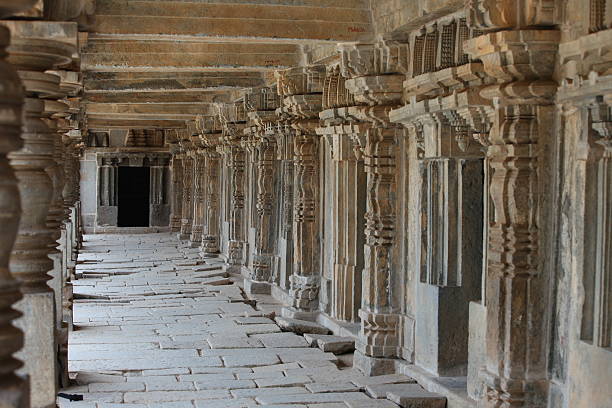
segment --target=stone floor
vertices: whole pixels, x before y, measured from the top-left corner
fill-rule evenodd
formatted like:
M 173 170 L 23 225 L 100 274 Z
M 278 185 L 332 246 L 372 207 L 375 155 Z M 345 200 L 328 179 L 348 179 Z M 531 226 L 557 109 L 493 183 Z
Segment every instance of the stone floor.
M 248 407 L 317 408 L 377 408 L 398 407 L 390 399 L 402 403 L 393 392 L 418 388 L 409 377 L 395 375 L 366 378 L 350 367 L 342 367 L 336 355 L 311 347 L 304 337 L 290 332 L 283 332 L 267 312 L 256 310 L 244 296 L 240 286 L 227 277 L 222 260 L 216 259 L 202 261 L 197 250 L 178 243 L 173 234 L 148 234 L 144 235 L 87 235 L 76 272 L 80 278 L 74 284 L 74 313 L 75 331 L 71 333 L 69 345 L 69 370 L 76 385 L 61 392 L 83 395 L 83 401 L 71 402 L 63 398 L 58 399 L 59 407 L 134 408 L 177 407 L 236 408 Z

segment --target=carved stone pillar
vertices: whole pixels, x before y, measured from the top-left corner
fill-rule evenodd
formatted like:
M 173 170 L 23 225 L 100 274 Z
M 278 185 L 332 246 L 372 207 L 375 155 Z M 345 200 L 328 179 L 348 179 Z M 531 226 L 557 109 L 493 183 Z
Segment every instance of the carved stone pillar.
M 381 42 L 374 44 L 341 44 L 342 62 L 342 75 L 347 78 L 345 86 L 355 99 L 356 106 L 351 109 L 351 115 L 364 123 L 363 128 L 355 137 L 363 156 L 367 177 L 365 227 L 364 266 L 362 281 L 363 301 L 359 313 L 362 323 L 361 331 L 356 344 L 355 365 L 367 374 L 374 375 L 393 370 L 393 358 L 399 355 L 399 325 L 400 321 L 398 300 L 400 293 L 396 238 L 397 197 L 396 156 L 398 150 L 396 140 L 396 126 L 389 121 L 388 112 L 401 102 L 403 74 L 407 69 L 405 55 L 407 48 L 406 44 Z
M 361 306 L 362 292 L 362 272 L 364 267 L 363 248 L 364 247 L 366 178 L 362 153 L 356 134 L 363 133 L 368 124 L 359 122 L 350 114 L 351 106 L 355 105 L 354 99 L 345 86 L 345 78 L 340 75 L 339 66 L 328 69 L 323 97 L 325 110 L 319 115 L 326 125 L 316 130 L 327 142 L 330 162 L 326 177 L 325 232 L 324 253 L 325 258 L 323 276 L 328 287 L 322 287 L 328 312 L 332 318 L 353 322 L 359 321 L 358 311 Z
M 230 215 L 229 238 L 228 261 L 235 271 L 240 271 L 245 261 L 244 252 L 245 237 L 244 228 L 245 216 L 244 211 L 245 189 L 245 151 L 234 135 L 237 129 L 233 128 L 228 133 L 232 136 L 227 136 L 230 145 L 229 150 L 230 184 Z
M 193 225 L 190 240 L 191 246 L 195 248 L 200 246 L 203 238 L 203 227 L 205 215 L 206 204 L 205 200 L 206 194 L 205 195 L 207 181 L 206 176 L 206 159 L 201 141 L 198 136 L 192 140 L 196 149 L 194 153 L 194 208 Z
M 270 282 L 272 275 L 272 258 L 274 231 L 274 224 L 272 219 L 275 193 L 274 193 L 276 149 L 275 140 L 271 137 L 263 136 L 257 148 L 257 195 L 257 232 L 255 248 L 255 254 L 252 279 L 259 282 Z
M 278 210 L 278 218 L 279 222 L 278 235 L 276 254 L 279 260 L 278 270 L 275 282 L 282 288 L 287 291 L 290 287 L 290 278 L 292 274 L 293 266 L 293 209 L 294 205 L 293 201 L 294 193 L 294 160 L 293 162 L 294 149 L 293 138 L 294 130 L 287 124 L 284 121 L 278 124 L 275 130 L 277 142 L 277 158 L 281 163 L 280 169 L 281 173 L 280 178 L 281 185 L 280 192 L 280 207 Z
M 183 190 L 183 163 L 184 157 L 180 150 L 180 146 L 176 144 L 171 145 L 172 161 L 171 165 L 172 169 L 172 213 L 170 223 L 171 231 L 179 233 L 180 229 L 182 216 Z
M 276 238 L 276 221 L 274 217 L 277 201 L 276 175 L 277 161 L 275 126 L 277 118 L 275 110 L 280 106 L 280 100 L 275 88 L 264 87 L 251 89 L 245 96 L 245 106 L 248 111 L 249 125 L 245 130 L 245 134 L 251 141 L 256 178 L 255 182 L 255 213 L 253 217 L 254 238 L 249 275 L 245 280 L 245 289 L 250 293 L 270 293 L 273 278 L 274 258 L 274 253 Z
M 201 252 L 204 257 L 214 257 L 219 255 L 219 238 L 220 228 L 219 224 L 220 220 L 219 208 L 220 188 L 219 172 L 220 162 L 220 156 L 215 150 L 210 149 L 205 152 L 206 162 L 206 173 L 207 183 L 205 186 L 205 227 L 203 232 Z
M 220 171 L 221 159 L 217 149 L 220 144 L 220 139 L 222 134 L 220 124 L 216 116 L 209 116 L 205 117 L 199 117 L 196 121 L 196 125 L 200 135 L 200 141 L 202 145 L 202 153 L 205 164 L 203 169 L 205 181 L 202 193 L 204 198 L 203 215 L 203 228 L 201 244 L 201 256 L 206 257 L 215 257 L 219 255 L 220 249 L 220 198 L 221 194 L 220 187 Z
M 118 222 L 118 199 L 117 195 L 118 183 L 118 162 L 117 158 L 106 157 L 98 156 L 98 201 L 97 218 L 96 223 L 100 226 L 117 226 Z
M 183 170 L 182 174 L 183 178 L 183 189 L 182 193 L 183 199 L 181 207 L 182 213 L 179 237 L 182 240 L 186 240 L 190 237 L 193 221 L 193 191 L 194 169 L 193 156 L 190 152 L 191 148 L 191 141 L 187 139 L 183 139 L 179 142 L 184 153 L 182 161 L 183 165 Z
M 53 267 L 53 262 L 48 257 L 49 248 L 55 245 L 56 234 L 46 225 L 53 194 L 53 184 L 45 169 L 54 166 L 54 140 L 58 137 L 44 122 L 44 101 L 39 98 L 58 94 L 60 80 L 57 75 L 44 73 L 49 69 L 69 63 L 76 49 L 77 24 L 28 21 L 2 21 L 0 24 L 8 28 L 12 36 L 8 59 L 18 70 L 27 93 L 25 123 L 23 130 L 24 148 L 9 155 L 18 179 L 23 213 L 16 242 L 12 254 L 10 263 L 12 272 L 23 282 L 22 290 L 24 297 L 18 308 L 25 314 L 17 323 L 28 334 L 24 349 L 17 355 L 25 361 L 24 372 L 29 374 L 31 379 L 31 402 L 34 407 L 46 407 L 55 403 L 57 370 L 56 365 L 56 346 L 54 318 L 54 295 L 47 282 L 50 278 L 48 273 Z
M 552 101 L 557 84 L 550 80 L 558 47 L 559 32 L 551 30 L 518 30 L 492 33 L 481 36 L 467 42 L 468 53 L 484 62 L 485 71 L 498 82 L 482 91 L 483 96 L 496 102 L 493 126 L 487 140 L 487 161 L 492 173 L 488 190 L 493 204 L 493 212 L 488 231 L 488 246 L 485 293 L 486 309 L 486 366 L 482 376 L 485 386 L 485 395 L 478 405 L 484 407 L 544 407 L 547 403 L 548 377 L 547 362 L 548 323 L 544 310 L 548 310 L 549 301 L 548 272 L 543 266 L 541 253 L 544 247 L 542 201 L 547 191 L 547 182 L 541 176 L 548 165 L 544 152 L 553 135 L 553 112 Z
M 291 304 L 282 311 L 284 316 L 306 319 L 313 319 L 317 309 L 320 286 L 319 203 L 319 139 L 315 130 L 319 124 L 318 115 L 322 108 L 322 94 L 325 71 L 325 66 L 313 66 L 315 67 L 295 68 L 284 71 L 277 71 L 278 91 L 283 98 L 282 107 L 278 109 L 278 114 L 287 118 L 295 133 L 293 137 L 294 161 L 293 231 L 294 257 L 289 294 Z
M 23 143 L 20 137 L 22 124 L 23 88 L 16 71 L 4 61 L 6 54 L 5 48 L 9 45 L 10 33 L 8 29 L 0 26 L 0 92 L 1 99 L 0 108 L 0 217 L 3 221 L 0 236 L 0 400 L 8 408 L 25 408 L 30 406 L 28 382 L 16 374 L 22 363 L 12 355 L 23 347 L 23 333 L 12 324 L 22 314 L 14 308 L 22 297 L 19 282 L 13 276 L 9 268 L 9 259 L 17 234 L 21 213 L 20 196 L 13 168 L 9 164 L 7 154 L 22 148 Z M 12 0 L 0 1 L 0 16 L 2 17 L 29 7 L 33 2 L 16 2 Z
M 169 176 L 169 159 L 159 158 L 150 165 L 150 196 L 149 200 L 150 204 L 150 213 L 149 226 L 169 226 L 169 215 L 168 184 L 167 180 Z

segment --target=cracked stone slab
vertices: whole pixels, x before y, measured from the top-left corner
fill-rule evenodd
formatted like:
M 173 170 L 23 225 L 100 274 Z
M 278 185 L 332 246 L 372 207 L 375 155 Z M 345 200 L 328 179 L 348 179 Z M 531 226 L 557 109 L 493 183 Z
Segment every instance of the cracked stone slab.
M 303 336 L 309 344 L 314 347 L 317 347 L 325 352 L 330 352 L 336 354 L 343 354 L 354 351 L 355 347 L 355 339 L 350 337 L 346 337 L 330 335 L 324 335 L 307 333 Z
M 284 331 L 295 332 L 293 333 L 300 334 L 310 333 L 315 334 L 327 334 L 331 332 L 325 327 L 314 322 L 278 316 L 275 320 L 279 327 Z
M 407 384 L 404 388 L 392 390 L 387 393 L 387 398 L 404 408 L 446 408 L 446 398 L 439 394 L 429 392 L 418 385 L 414 384 Z

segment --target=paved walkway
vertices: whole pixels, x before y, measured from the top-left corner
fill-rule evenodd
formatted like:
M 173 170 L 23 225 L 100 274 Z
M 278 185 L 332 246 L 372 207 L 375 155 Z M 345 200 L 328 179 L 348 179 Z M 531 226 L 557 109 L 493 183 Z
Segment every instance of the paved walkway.
M 367 378 L 350 368 L 339 369 L 336 355 L 309 346 L 303 336 L 281 331 L 274 321 L 246 301 L 240 287 L 227 278 L 220 260 L 201 261 L 198 250 L 182 246 L 171 233 L 141 235 L 88 235 L 79 259 L 77 273 L 83 276 L 75 282 L 74 319 L 76 328 L 69 337 L 69 370 L 78 385 L 62 391 L 84 395 L 84 400 L 77 403 L 58 398 L 59 407 L 132 408 L 177 407 L 236 408 L 261 406 L 283 408 L 398 408 L 395 404 L 385 399 L 388 383 L 410 383 L 411 379 L 398 375 Z M 373 399 L 364 392 L 369 385 L 369 394 L 384 399 Z

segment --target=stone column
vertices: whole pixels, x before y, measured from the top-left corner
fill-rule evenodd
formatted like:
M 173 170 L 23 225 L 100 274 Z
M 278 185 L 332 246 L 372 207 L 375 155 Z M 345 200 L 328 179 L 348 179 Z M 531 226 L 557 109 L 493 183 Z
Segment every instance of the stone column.
M 97 225 L 102 226 L 117 226 L 118 222 L 118 199 L 117 195 L 118 183 L 118 158 L 104 157 L 98 155 L 98 198 Z
M 331 203 L 326 205 L 326 212 L 325 257 L 330 259 L 324 263 L 323 281 L 322 290 L 326 298 L 327 312 L 332 318 L 352 322 L 358 321 L 358 311 L 361 305 L 362 293 L 362 274 L 364 266 L 363 249 L 364 245 L 366 177 L 362 152 L 360 148 L 358 134 L 363 133 L 368 124 L 358 122 L 350 115 L 351 107 L 356 105 L 353 97 L 345 87 L 345 78 L 340 75 L 339 66 L 328 68 L 323 96 L 324 111 L 319 114 L 325 126 L 317 129 L 317 133 L 328 142 L 331 162 L 329 168 L 330 173 L 324 177 L 331 182 L 326 183 L 326 197 Z
M 2 228 L 0 234 L 0 401 L 8 408 L 25 408 L 30 406 L 28 383 L 26 379 L 17 375 L 17 370 L 24 364 L 12 355 L 23 347 L 23 332 L 12 325 L 22 314 L 15 309 L 18 301 L 22 298 L 19 281 L 14 278 L 9 269 L 9 259 L 17 234 L 21 213 L 20 196 L 13 168 L 9 164 L 7 154 L 18 150 L 24 146 L 20 137 L 22 124 L 23 89 L 17 73 L 12 66 L 3 61 L 6 56 L 5 49 L 9 45 L 10 37 L 9 29 L 0 26 L 0 50 L 2 56 L 0 62 L 0 142 L 0 217 L 2 221 Z M 0 16 L 4 17 L 13 12 L 17 12 L 32 5 L 27 2 L 18 2 L 11 0 L 0 1 Z
M 293 150 L 293 130 L 285 123 L 279 122 L 275 130 L 277 143 L 277 158 L 281 163 L 280 169 L 281 173 L 280 178 L 281 188 L 280 207 L 278 210 L 278 221 L 280 225 L 278 229 L 278 236 L 276 254 L 279 260 L 277 284 L 282 288 L 286 290 L 290 289 L 290 278 L 292 274 L 293 266 L 293 193 L 294 173 Z
M 167 180 L 168 172 L 169 158 L 159 157 L 152 160 L 150 168 L 150 215 L 149 226 L 169 226 L 169 221 L 168 186 Z
M 245 216 L 244 212 L 245 192 L 245 150 L 240 144 L 235 125 L 230 124 L 227 130 L 225 138 L 229 146 L 230 188 L 230 216 L 229 237 L 228 262 L 234 272 L 241 272 L 243 266 L 245 261 L 244 256 L 245 235 L 244 228 Z
M 24 372 L 31 376 L 31 404 L 36 407 L 47 407 L 55 404 L 57 370 L 56 365 L 56 346 L 54 316 L 54 294 L 46 282 L 50 279 L 48 273 L 53 267 L 53 262 L 48 258 L 49 248 L 55 245 L 56 233 L 46 224 L 53 195 L 53 184 L 46 170 L 54 165 L 54 141 L 57 137 L 42 119 L 44 115 L 44 101 L 39 98 L 59 93 L 59 76 L 45 73 L 49 69 L 71 62 L 71 57 L 76 50 L 77 24 L 28 21 L 4 21 L 0 23 L 11 31 L 13 39 L 9 48 L 9 62 L 16 66 L 27 93 L 24 132 L 24 148 L 9 155 L 19 183 L 23 215 L 20 222 L 19 231 L 10 262 L 11 270 L 23 283 L 22 290 L 24 297 L 18 308 L 25 314 L 18 324 L 27 334 L 24 350 L 18 354 L 25 362 Z
M 396 155 L 398 151 L 396 140 L 396 125 L 390 123 L 388 113 L 401 102 L 403 81 L 408 59 L 400 58 L 407 53 L 407 44 L 390 42 L 381 42 L 373 44 L 340 44 L 342 75 L 347 79 L 345 86 L 354 97 L 357 106 L 351 109 L 352 116 L 363 122 L 362 131 L 354 135 L 364 158 L 365 171 L 367 175 L 365 228 L 364 267 L 362 279 L 362 306 L 359 314 L 362 324 L 360 333 L 356 343 L 355 366 L 367 374 L 374 375 L 394 370 L 393 358 L 399 355 L 399 296 L 401 292 L 396 240 L 397 196 Z
M 203 234 L 203 227 L 206 204 L 205 202 L 206 176 L 206 161 L 203 149 L 199 136 L 193 138 L 192 140 L 196 149 L 194 152 L 194 194 L 193 192 L 194 202 L 193 204 L 194 208 L 193 223 L 191 235 L 189 240 L 192 247 L 197 247 L 201 245 Z
M 180 150 L 180 146 L 176 143 L 171 145 L 172 161 L 171 165 L 172 169 L 172 213 L 170 223 L 171 231 L 178 233 L 180 230 L 182 215 L 183 189 L 183 161 L 184 157 Z
M 320 286 L 320 278 L 319 199 L 319 141 L 315 130 L 319 124 L 318 115 L 322 108 L 322 94 L 325 71 L 324 66 L 294 68 L 284 71 L 277 71 L 278 91 L 283 99 L 279 113 L 288 117 L 295 134 L 293 138 L 294 146 L 294 162 L 293 231 L 294 257 L 289 294 L 291 304 L 282 310 L 283 316 L 313 320 L 317 309 Z
M 276 110 L 280 105 L 280 99 L 275 89 L 270 87 L 251 88 L 245 95 L 245 105 L 248 111 L 249 125 L 245 130 L 245 135 L 249 138 L 252 149 L 252 155 L 255 169 L 256 180 L 253 179 L 255 195 L 255 211 L 253 215 L 254 232 L 252 240 L 251 264 L 249 266 L 249 275 L 245 280 L 245 290 L 250 293 L 270 293 L 273 279 L 274 253 L 276 238 L 276 225 L 275 210 L 277 206 L 277 182 L 276 178 L 277 166 L 276 131 Z
M 545 226 L 542 202 L 550 182 L 540 175 L 545 173 L 547 166 L 545 151 L 553 136 L 553 98 L 557 84 L 551 80 L 560 36 L 558 31 L 548 30 L 520 29 L 524 21 L 516 21 L 516 31 L 501 31 L 480 36 L 466 43 L 468 54 L 483 61 L 485 71 L 497 82 L 481 92 L 483 96 L 494 101 L 496 109 L 492 128 L 487 140 L 487 161 L 492 173 L 488 190 L 494 209 L 488 229 L 488 246 L 485 293 L 486 311 L 486 366 L 482 373 L 485 389 L 484 397 L 478 404 L 482 407 L 546 407 L 548 389 L 547 344 L 549 340 L 546 312 L 549 307 L 549 277 L 540 255 L 545 245 L 543 230 Z M 508 9 L 516 7 L 515 3 L 506 5 Z
M 220 122 L 218 116 L 200 116 L 195 120 L 195 125 L 199 135 L 199 141 L 203 163 L 202 176 L 205 181 L 202 186 L 203 205 L 202 206 L 202 234 L 200 246 L 200 255 L 203 257 L 215 257 L 219 255 L 220 214 L 219 210 L 220 202 L 220 156 L 217 152 L 217 148 L 220 146 L 221 130 Z
M 208 148 L 205 153 L 206 159 L 206 173 L 207 182 L 205 186 L 205 225 L 203 233 L 201 249 L 202 256 L 207 257 L 218 257 L 219 251 L 220 215 L 219 210 L 220 188 L 219 172 L 220 162 L 220 155 L 212 148 Z
M 191 145 L 191 141 L 187 139 L 182 139 L 179 142 L 184 153 L 182 161 L 183 165 L 183 170 L 182 174 L 183 178 L 183 189 L 182 193 L 183 199 L 181 207 L 182 213 L 179 237 L 182 240 L 186 240 L 190 237 L 193 220 L 193 182 L 194 178 L 193 163 L 193 157 L 190 153 Z
M 264 133 L 260 138 L 259 142 L 256 148 L 257 164 L 257 201 L 256 205 L 257 215 L 257 228 L 253 261 L 253 269 L 251 275 L 250 289 L 251 293 L 269 293 L 270 289 L 269 284 L 272 278 L 272 264 L 274 233 L 274 228 L 273 211 L 275 200 L 275 176 L 276 142 L 271 136 Z M 264 284 L 257 288 L 253 285 L 254 282 Z

